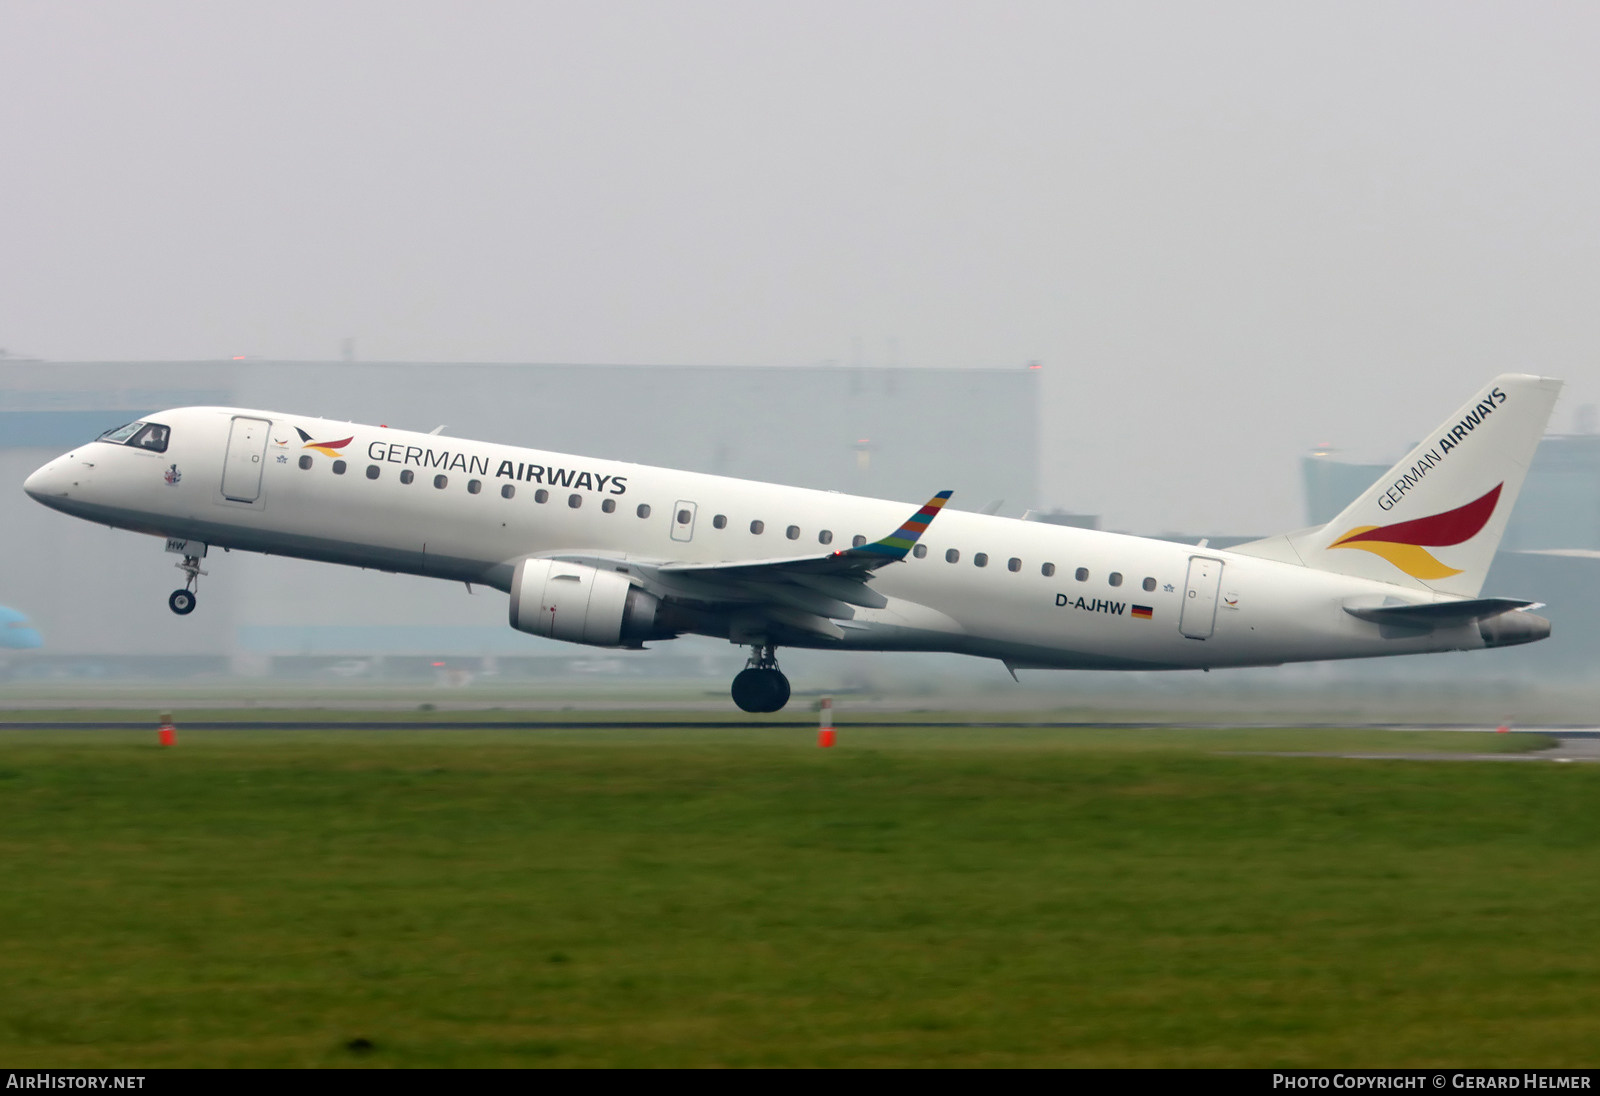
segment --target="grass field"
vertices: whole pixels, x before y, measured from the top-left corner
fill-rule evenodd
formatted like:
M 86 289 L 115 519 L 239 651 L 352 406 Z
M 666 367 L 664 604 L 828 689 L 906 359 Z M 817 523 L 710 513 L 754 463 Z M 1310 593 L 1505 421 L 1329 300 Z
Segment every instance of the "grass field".
M 150 732 L 10 732 L 0 735 L 0 1066 L 267 1066 L 786 1065 L 1595 1066 L 1600 1051 L 1600 766 L 1349 760 L 1251 755 L 1240 750 L 1489 751 L 1542 746 L 1533 738 L 1448 732 L 841 729 L 838 748 L 817 750 L 814 729 L 757 731 L 686 725 L 682 730 L 190 732 L 163 750 Z

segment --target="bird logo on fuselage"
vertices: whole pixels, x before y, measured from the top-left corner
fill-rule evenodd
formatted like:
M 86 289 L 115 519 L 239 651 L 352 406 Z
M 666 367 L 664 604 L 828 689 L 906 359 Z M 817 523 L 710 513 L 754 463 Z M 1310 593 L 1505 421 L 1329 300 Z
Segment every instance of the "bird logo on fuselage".
M 342 454 L 338 451 L 353 442 L 353 435 L 342 440 L 318 442 L 313 442 L 310 434 L 300 428 L 296 427 L 297 432 L 304 443 L 303 448 L 315 450 L 329 457 L 338 457 Z

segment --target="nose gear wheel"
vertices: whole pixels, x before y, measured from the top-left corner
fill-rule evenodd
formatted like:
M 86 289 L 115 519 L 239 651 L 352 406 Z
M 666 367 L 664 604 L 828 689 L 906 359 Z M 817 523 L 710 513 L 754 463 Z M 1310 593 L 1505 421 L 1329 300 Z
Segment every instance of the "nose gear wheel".
M 186 615 L 194 611 L 197 603 L 196 589 L 199 576 L 207 574 L 200 566 L 200 556 L 184 556 L 182 562 L 175 564 L 186 576 L 185 588 L 173 591 L 169 598 L 169 607 L 175 614 Z

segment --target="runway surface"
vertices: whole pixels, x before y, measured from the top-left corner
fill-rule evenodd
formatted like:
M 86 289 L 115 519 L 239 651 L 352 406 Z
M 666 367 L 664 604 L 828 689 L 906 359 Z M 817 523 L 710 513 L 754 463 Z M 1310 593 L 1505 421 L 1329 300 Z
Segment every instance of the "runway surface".
M 817 718 L 749 720 L 728 720 L 683 718 L 666 720 L 595 720 L 548 717 L 492 720 L 448 717 L 406 720 L 384 718 L 307 720 L 215 719 L 187 720 L 179 714 L 176 723 L 186 731 L 326 731 L 505 730 L 544 731 L 582 729 L 603 730 L 667 730 L 697 728 L 721 728 L 750 731 L 809 729 L 818 726 Z M 1505 731 L 1510 734 L 1550 736 L 1558 741 L 1554 748 L 1522 753 L 1358 752 L 1292 751 L 1251 754 L 1255 756 L 1318 757 L 1368 760 L 1600 762 L 1600 727 L 1525 727 Z M 1225 730 L 1253 726 L 1239 721 L 1207 722 L 1021 721 L 901 720 L 854 719 L 841 723 L 841 729 L 903 729 L 907 727 L 1058 730 L 1114 728 L 1132 730 Z M 155 721 L 45 720 L 12 721 L 0 719 L 0 731 L 154 730 Z M 1341 723 L 1286 725 L 1272 722 L 1258 726 L 1300 730 L 1362 730 L 1487 732 L 1490 728 L 1480 725 Z

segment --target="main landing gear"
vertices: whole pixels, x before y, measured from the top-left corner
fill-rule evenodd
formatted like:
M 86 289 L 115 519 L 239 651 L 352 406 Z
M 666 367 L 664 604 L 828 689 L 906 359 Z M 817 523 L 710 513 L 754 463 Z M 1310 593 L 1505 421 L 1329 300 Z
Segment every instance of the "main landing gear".
M 740 709 L 754 713 L 769 713 L 781 710 L 790 699 L 791 691 L 788 679 L 778 668 L 772 645 L 765 643 L 755 645 L 746 668 L 735 677 L 731 691 L 733 700 Z
M 200 568 L 200 557 L 185 555 L 180 563 L 174 565 L 186 574 L 186 584 L 184 588 L 176 590 L 169 596 L 169 608 L 177 615 L 187 615 L 195 609 L 197 601 L 196 589 L 198 577 L 208 573 Z

